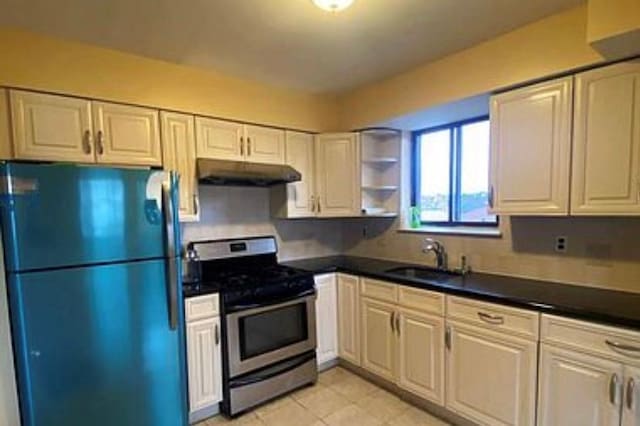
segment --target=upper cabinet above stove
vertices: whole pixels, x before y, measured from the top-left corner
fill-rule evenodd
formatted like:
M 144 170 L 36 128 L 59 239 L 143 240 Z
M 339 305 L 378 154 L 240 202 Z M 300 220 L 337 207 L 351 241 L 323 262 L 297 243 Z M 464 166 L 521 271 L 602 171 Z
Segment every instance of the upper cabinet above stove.
M 575 75 L 496 95 L 491 100 L 491 187 L 490 202 L 493 212 L 504 215 L 622 215 L 633 216 L 640 215 L 640 61 L 636 60 L 595 69 Z

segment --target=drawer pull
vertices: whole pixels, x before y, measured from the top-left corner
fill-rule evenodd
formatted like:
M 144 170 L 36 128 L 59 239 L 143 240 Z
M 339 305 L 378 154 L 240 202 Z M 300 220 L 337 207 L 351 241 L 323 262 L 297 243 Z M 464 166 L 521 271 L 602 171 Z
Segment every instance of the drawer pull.
M 483 312 L 478 312 L 477 314 L 480 319 L 485 322 L 489 324 L 496 325 L 500 325 L 504 324 L 504 317 L 495 315 L 493 315 Z
M 626 400 L 627 408 L 632 411 L 634 403 L 635 386 L 635 382 L 634 378 L 629 378 L 627 383 L 626 396 Z
M 214 335 L 215 339 L 215 343 L 216 347 L 220 343 L 219 330 L 217 323 L 215 326 L 215 331 Z
M 613 373 L 610 379 L 609 386 L 609 399 L 611 404 L 613 405 L 617 405 L 617 401 L 618 387 L 619 378 L 617 373 Z
M 609 340 L 605 340 L 605 343 L 614 351 L 623 355 L 635 358 L 640 358 L 640 348 L 633 346 L 613 341 Z M 628 354 L 627 352 L 635 352 L 635 355 Z

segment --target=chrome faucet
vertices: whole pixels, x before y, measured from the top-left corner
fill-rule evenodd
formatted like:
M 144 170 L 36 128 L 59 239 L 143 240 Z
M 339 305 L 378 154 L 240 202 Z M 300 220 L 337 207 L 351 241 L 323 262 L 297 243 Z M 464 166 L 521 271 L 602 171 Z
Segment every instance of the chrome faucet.
M 423 253 L 427 253 L 432 252 L 436 255 L 437 269 L 442 270 L 447 270 L 448 266 L 447 254 L 444 245 L 440 242 L 430 238 L 425 239 L 423 249 L 422 248 Z

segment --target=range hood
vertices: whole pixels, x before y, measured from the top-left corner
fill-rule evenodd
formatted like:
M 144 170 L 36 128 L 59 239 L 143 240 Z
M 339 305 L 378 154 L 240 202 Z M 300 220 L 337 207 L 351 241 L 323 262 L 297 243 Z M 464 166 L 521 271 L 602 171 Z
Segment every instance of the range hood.
M 301 180 L 301 174 L 293 168 L 287 165 L 277 165 L 228 160 L 197 159 L 197 172 L 199 183 L 213 185 L 244 186 L 261 186 L 265 187 L 299 181 Z

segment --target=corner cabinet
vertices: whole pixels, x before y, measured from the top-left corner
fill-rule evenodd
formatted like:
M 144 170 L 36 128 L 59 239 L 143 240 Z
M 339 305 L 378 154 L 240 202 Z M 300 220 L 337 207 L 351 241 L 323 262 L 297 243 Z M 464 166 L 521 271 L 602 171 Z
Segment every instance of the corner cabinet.
M 491 146 L 490 187 L 489 201 L 492 211 L 497 214 L 516 215 L 565 215 L 569 213 L 569 182 L 571 146 L 572 98 L 573 80 L 571 76 L 504 93 L 492 97 L 490 103 Z
M 285 158 L 285 143 L 284 130 L 202 117 L 196 117 L 197 158 L 203 158 L 242 161 L 271 164 L 284 164 Z
M 337 134 L 318 134 L 315 149 L 316 193 L 317 216 L 322 217 L 355 216 L 360 216 L 360 158 L 359 139 L 357 133 L 341 133 Z
M 174 171 L 179 174 L 179 217 L 181 222 L 197 221 L 199 217 L 198 183 L 196 177 L 195 129 L 194 117 L 190 115 L 163 111 L 160 115 L 163 152 L 164 159 L 163 164 L 164 169 Z
M 317 294 L 316 305 L 316 324 L 317 346 L 316 352 L 318 365 L 321 366 L 338 358 L 337 294 L 336 274 L 324 274 L 315 276 L 315 286 Z
M 222 375 L 221 344 L 219 308 L 219 298 L 216 294 L 185 299 L 185 304 L 187 355 L 190 423 L 195 423 L 218 412 L 218 404 L 222 399 Z
M 12 122 L 13 150 L 14 159 L 22 160 L 55 161 L 125 165 L 160 166 L 162 162 L 158 111 L 153 109 L 93 101 L 77 98 L 14 90 L 10 90 L 10 97 Z
M 573 147 L 572 194 L 571 210 L 573 215 L 640 215 L 640 60 L 622 63 L 581 73 L 576 76 L 576 88 Z

